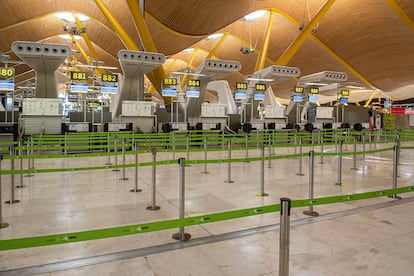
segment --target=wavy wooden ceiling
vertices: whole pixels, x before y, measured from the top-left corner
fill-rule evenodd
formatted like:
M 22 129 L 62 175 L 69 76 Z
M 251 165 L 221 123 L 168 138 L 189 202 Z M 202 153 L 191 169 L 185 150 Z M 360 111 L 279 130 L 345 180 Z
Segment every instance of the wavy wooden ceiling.
M 192 57 L 192 53 L 179 53 L 184 49 L 191 47 L 197 49 L 192 67 L 196 68 L 215 46 L 219 40 L 204 40 L 208 35 L 214 33 L 227 33 L 224 41 L 214 54 L 214 58 L 240 61 L 242 65 L 241 72 L 228 77 L 230 84 L 243 80 L 244 76 L 253 73 L 264 36 L 268 15 L 251 23 L 239 21 L 242 17 L 258 9 L 264 9 L 275 13 L 266 62 L 266 67 L 275 63 L 300 33 L 299 24 L 309 22 L 306 1 L 309 6 L 309 15 L 313 17 L 326 0 L 300 0 L 278 1 L 256 0 L 211 0 L 207 1 L 191 0 L 146 0 L 145 5 L 146 13 L 145 20 L 158 51 L 166 55 L 175 62 L 169 61 L 163 66 L 166 71 L 180 69 L 187 66 Z M 327 70 L 343 71 L 348 73 L 350 82 L 363 83 L 369 82 L 378 88 L 387 92 L 398 91 L 398 97 L 412 98 L 410 89 L 414 86 L 414 0 L 337 0 L 318 24 L 317 31 L 309 36 L 299 50 L 287 65 L 299 67 L 304 75 Z M 74 0 L 70 1 L 46 0 L 29 1 L 25 0 L 0 1 L 0 52 L 11 55 L 11 59 L 17 59 L 10 50 L 13 41 L 20 40 L 66 43 L 75 48 L 72 43 L 61 40 L 57 35 L 64 34 L 63 27 L 64 23 L 53 15 L 56 12 L 68 11 L 84 13 L 92 18 L 86 25 L 86 31 L 96 50 L 99 58 L 109 66 L 119 66 L 116 58 L 119 50 L 126 48 L 123 43 L 97 6 L 94 0 Z M 125 0 L 102 0 L 134 41 L 138 41 L 139 37 L 127 4 Z M 288 97 L 290 88 L 295 84 L 293 80 L 274 85 L 273 89 L 277 96 Z M 34 72 L 29 72 L 18 77 L 16 81 L 21 82 L 34 77 Z M 407 22 L 392 8 L 392 4 L 401 9 L 409 17 Z M 242 54 L 239 48 L 254 46 L 256 52 L 249 54 Z M 15 65 L 17 74 L 21 74 L 30 69 L 27 65 Z M 345 64 L 356 70 L 365 80 L 353 74 Z M 80 62 L 86 62 L 80 54 L 75 55 Z M 81 41 L 82 47 L 89 53 L 86 43 Z

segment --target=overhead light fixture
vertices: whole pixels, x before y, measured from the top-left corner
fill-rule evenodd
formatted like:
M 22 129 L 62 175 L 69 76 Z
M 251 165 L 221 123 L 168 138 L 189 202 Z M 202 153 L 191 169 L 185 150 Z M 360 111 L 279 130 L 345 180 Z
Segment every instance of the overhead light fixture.
M 258 10 L 256 11 L 251 13 L 245 16 L 241 19 L 241 21 L 246 22 L 251 22 L 256 20 L 265 15 L 268 12 L 265 10 Z
M 75 17 L 74 17 L 73 13 L 69 12 L 62 12 L 58 13 L 53 14 L 58 18 L 68 23 L 76 23 Z M 85 15 L 80 13 L 77 13 L 75 14 L 79 20 L 80 21 L 84 23 L 85 22 L 89 21 L 90 18 L 89 17 Z
M 174 72 L 170 72 L 170 74 L 182 75 L 186 75 L 201 76 L 207 76 L 204 74 L 199 73 L 191 72 L 175 71 Z
M 323 83 L 313 82 L 306 82 L 308 83 L 304 83 L 304 85 L 307 85 L 312 86 L 310 85 L 318 86 L 322 86 L 329 85 L 327 83 Z
M 189 53 L 194 51 L 194 48 L 188 48 L 181 51 L 183 53 Z
M 217 34 L 213 34 L 205 38 L 207 40 L 212 40 L 220 38 L 225 34 L 222 33 L 215 33 Z
M 255 81 L 271 82 L 275 80 L 274 79 L 270 79 L 255 77 L 247 77 L 246 80 Z
M 67 41 L 72 41 L 72 37 L 71 36 L 67 34 L 62 34 L 64 35 L 59 35 L 59 39 L 60 38 Z M 73 37 L 78 41 L 82 39 L 82 37 L 78 35 L 74 35 Z

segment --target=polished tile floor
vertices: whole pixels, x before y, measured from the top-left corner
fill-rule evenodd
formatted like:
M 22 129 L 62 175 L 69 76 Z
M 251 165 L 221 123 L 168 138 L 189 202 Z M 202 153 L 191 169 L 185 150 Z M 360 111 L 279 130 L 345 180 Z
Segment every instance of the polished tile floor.
M 0 230 L 0 239 L 4 239 L 96 229 L 178 218 L 178 175 L 179 169 L 177 164 L 157 166 L 156 171 L 156 204 L 162 208 L 157 211 L 149 211 L 145 208 L 151 204 L 151 185 L 152 167 L 139 167 L 138 172 L 138 186 L 144 191 L 131 194 L 130 189 L 134 188 L 134 168 L 125 169 L 126 180 L 120 180 L 123 171 L 104 170 L 37 174 L 32 177 L 23 177 L 25 188 L 16 190 L 16 198 L 22 202 L 11 205 L 3 204 L 3 218 L 10 226 Z M 404 200 L 401 204 L 343 215 L 294 226 L 294 222 L 307 217 L 301 213 L 307 208 L 292 208 L 292 219 L 290 254 L 290 275 L 414 275 L 414 201 Z M 139 257 L 79 267 L 69 267 L 65 270 L 51 271 L 43 275 L 278 275 L 279 257 L 279 232 L 277 228 L 216 242 L 206 243 Z M 266 161 L 264 167 L 265 197 L 255 196 L 260 189 L 261 162 L 231 163 L 231 179 L 235 183 L 226 183 L 228 177 L 228 164 L 207 164 L 208 174 L 202 174 L 205 168 L 203 163 L 186 167 L 185 176 L 186 189 L 185 214 L 191 216 L 279 203 L 281 197 L 300 199 L 308 197 L 309 170 L 308 157 L 309 147 L 303 147 L 302 175 L 298 175 L 300 159 L 285 159 Z M 0 252 L 0 274 L 12 273 L 12 269 L 44 265 L 63 261 L 96 256 L 104 254 L 177 243 L 170 236 L 178 231 L 172 229 L 152 233 L 61 245 L 5 251 Z M 357 157 L 357 170 L 350 169 L 353 165 L 352 156 L 343 157 L 342 186 L 334 185 L 338 180 L 338 158 L 325 156 L 322 165 L 320 156 L 315 157 L 314 189 L 315 197 L 347 194 L 392 188 L 392 151 L 386 151 Z M 279 213 L 264 215 L 200 225 L 186 228 L 193 240 L 256 227 L 278 224 L 280 219 Z M 35 168 L 47 168 L 97 166 L 107 163 L 108 157 L 52 159 L 35 160 Z M 313 207 L 323 216 L 328 214 L 397 200 L 387 198 L 373 199 L 317 206 Z M 399 186 L 413 185 L 414 156 L 412 150 L 403 150 L 401 154 L 398 182 Z M 2 176 L 2 202 L 9 199 L 10 176 Z M 186 153 L 160 153 L 156 154 L 158 160 L 186 157 Z M 208 158 L 227 158 L 227 152 L 208 152 Z M 279 155 L 293 152 L 293 148 L 275 148 L 273 153 Z M 151 153 L 139 155 L 139 162 L 151 161 Z M 189 159 L 204 159 L 203 153 L 192 153 Z M 249 157 L 260 156 L 260 150 L 249 150 Z M 232 152 L 232 157 L 245 157 L 245 151 Z M 126 163 L 133 162 L 134 156 L 126 155 Z M 406 199 L 413 197 L 414 192 L 401 195 Z M 392 144 L 380 144 L 375 148 L 392 147 Z M 6 159 L 1 165 L 6 170 L 10 165 Z M 335 151 L 335 147 L 324 147 L 325 152 Z M 16 175 L 16 184 L 20 183 L 20 177 Z M 343 150 L 354 150 L 351 145 Z M 118 165 L 123 160 L 118 156 Z

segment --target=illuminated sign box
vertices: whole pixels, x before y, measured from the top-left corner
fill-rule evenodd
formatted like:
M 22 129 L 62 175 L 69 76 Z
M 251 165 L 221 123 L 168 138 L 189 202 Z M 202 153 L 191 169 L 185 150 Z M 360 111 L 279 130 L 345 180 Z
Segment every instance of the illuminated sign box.
M 89 84 L 83 83 L 76 84 L 72 83 L 70 86 L 70 92 L 73 93 L 87 93 L 88 91 L 88 85 Z
M 242 100 L 246 99 L 246 91 L 238 91 L 236 92 L 235 93 L 235 99 L 238 100 Z
M 118 75 L 114 74 L 102 74 L 101 79 L 104 82 L 117 82 L 118 80 Z
M 304 87 L 296 86 L 294 88 L 294 93 L 303 93 L 304 91 Z
M 263 101 L 265 97 L 265 94 L 260 92 L 255 92 L 254 95 L 254 100 Z
M 315 103 L 318 102 L 318 96 L 314 95 L 309 95 L 309 100 L 307 100 L 311 103 Z
M 256 85 L 255 83 L 255 90 L 258 91 L 265 91 L 266 89 L 266 84 L 257 83 Z
M 348 104 L 348 98 L 340 98 L 340 104 L 344 105 L 342 104 Z
M 199 98 L 200 92 L 200 90 L 198 89 L 190 89 L 186 90 L 186 96 L 189 98 Z
M 311 87 L 309 91 L 310 94 L 319 94 L 319 88 L 315 87 Z
M 10 68 L 0 67 L 0 77 L 5 78 L 11 78 L 15 76 L 15 70 L 14 68 Z
M 106 94 L 117 94 L 118 92 L 118 86 L 110 86 L 102 85 L 101 88 L 101 93 Z
M 14 91 L 14 89 L 15 85 L 13 80 L 0 80 L 0 91 Z
M 247 83 L 240 82 L 236 82 L 236 89 L 245 90 L 247 89 L 248 85 Z
M 303 100 L 303 96 L 301 95 L 293 95 L 293 101 L 296 102 L 302 102 Z
M 162 87 L 162 96 L 167 97 L 175 97 L 177 94 L 176 88 L 168 88 L 164 87 L 163 89 Z

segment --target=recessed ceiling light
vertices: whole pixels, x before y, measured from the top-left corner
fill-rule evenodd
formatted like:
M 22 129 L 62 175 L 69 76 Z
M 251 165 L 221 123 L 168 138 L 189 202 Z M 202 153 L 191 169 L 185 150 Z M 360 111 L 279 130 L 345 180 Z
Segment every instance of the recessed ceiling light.
M 217 34 L 213 34 L 205 38 L 207 40 L 211 40 L 220 38 L 225 34 L 221 33 L 215 33 Z
M 194 48 L 189 48 L 185 49 L 181 51 L 183 53 L 187 53 L 195 51 L 194 50 Z
M 54 15 L 58 18 L 68 23 L 74 23 L 76 22 L 72 12 L 61 12 L 59 13 L 55 13 Z M 89 17 L 85 15 L 80 13 L 77 13 L 75 14 L 81 22 L 86 22 L 90 19 Z
M 265 10 L 258 10 L 256 11 L 251 13 L 245 16 L 240 20 L 242 21 L 249 22 L 254 21 L 265 15 L 268 12 Z
M 61 34 L 63 35 L 59 35 L 59 38 L 64 39 L 62 40 L 72 41 L 72 37 L 70 35 L 66 34 Z M 78 41 L 82 39 L 82 37 L 77 35 L 74 35 L 74 38 Z

